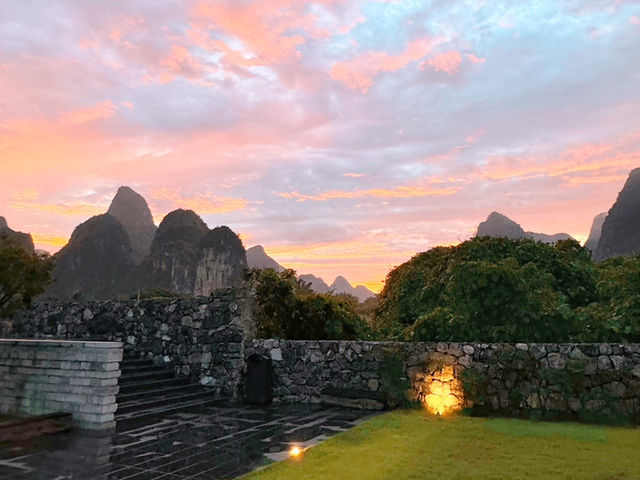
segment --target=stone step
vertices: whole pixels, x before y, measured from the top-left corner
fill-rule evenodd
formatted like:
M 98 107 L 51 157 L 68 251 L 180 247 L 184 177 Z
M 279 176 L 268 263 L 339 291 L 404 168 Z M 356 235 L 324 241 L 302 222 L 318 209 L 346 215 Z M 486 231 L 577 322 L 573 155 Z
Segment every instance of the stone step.
M 159 388 L 173 386 L 186 386 L 190 385 L 190 380 L 187 378 L 174 377 L 167 379 L 152 379 L 126 383 L 124 384 L 120 383 L 119 394 L 127 394 L 137 392 L 143 392 Z
M 153 388 L 142 390 L 135 390 L 125 393 L 120 392 L 117 397 L 118 403 L 127 402 L 134 400 L 138 400 L 157 396 L 180 392 L 185 393 L 190 393 L 195 391 L 199 391 L 203 388 L 197 384 L 190 384 L 185 381 L 180 383 L 171 383 L 167 386 L 166 382 L 161 383 Z
M 167 380 L 175 378 L 175 374 L 173 370 L 165 369 L 157 370 L 129 373 L 121 376 L 119 380 L 119 384 L 122 388 L 122 386 L 136 383 L 148 380 Z
M 210 390 L 201 387 L 198 391 L 189 393 L 179 392 L 173 392 L 172 394 L 158 395 L 152 398 L 148 398 L 129 401 L 122 403 L 118 402 L 118 414 L 125 414 L 134 411 L 146 410 L 154 407 L 173 406 L 178 407 L 183 404 L 191 402 L 195 400 L 205 399 L 210 400 L 214 397 L 214 392 Z
M 122 376 L 126 376 L 130 374 L 143 372 L 148 371 L 173 371 L 173 370 L 164 365 L 155 365 L 152 363 L 148 365 L 144 364 L 138 365 L 120 365 Z
M 128 356 L 125 355 L 122 360 L 121 364 L 129 365 L 140 364 L 152 364 L 153 362 L 154 361 L 148 358 L 143 358 Z

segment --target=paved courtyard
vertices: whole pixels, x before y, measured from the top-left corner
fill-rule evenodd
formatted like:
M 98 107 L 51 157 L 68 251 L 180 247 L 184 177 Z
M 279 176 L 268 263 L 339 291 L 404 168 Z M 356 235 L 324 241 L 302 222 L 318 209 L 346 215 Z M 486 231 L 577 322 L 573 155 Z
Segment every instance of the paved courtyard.
M 280 405 L 264 408 L 252 408 L 220 404 L 156 417 L 120 422 L 116 434 L 106 436 L 92 435 L 76 431 L 42 436 L 24 443 L 0 444 L 0 480 L 19 479 L 57 480 L 120 479 L 136 480 L 151 479 L 174 480 L 195 479 L 208 480 L 232 478 L 286 457 L 289 448 L 294 444 L 303 448 L 317 444 L 330 436 L 350 428 L 370 416 L 370 412 L 337 408 L 322 408 L 318 406 Z

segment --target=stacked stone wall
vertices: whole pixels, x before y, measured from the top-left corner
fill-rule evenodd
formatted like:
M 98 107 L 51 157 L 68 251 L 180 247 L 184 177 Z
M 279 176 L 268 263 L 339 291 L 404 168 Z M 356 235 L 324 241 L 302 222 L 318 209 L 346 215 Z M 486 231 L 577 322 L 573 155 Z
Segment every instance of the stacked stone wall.
M 154 359 L 155 364 L 172 364 L 178 376 L 190 376 L 224 396 L 233 396 L 237 390 L 244 364 L 243 350 L 245 338 L 252 338 L 251 317 L 247 302 L 233 290 L 208 297 L 199 297 L 180 299 L 160 299 L 74 303 L 40 303 L 13 319 L 2 323 L 2 335 L 6 337 L 23 338 L 54 338 L 59 339 L 117 341 L 123 342 L 125 355 Z
M 271 359 L 274 371 L 274 397 L 277 402 L 324 402 L 369 408 L 389 407 L 397 403 L 387 372 L 393 372 L 393 363 L 398 363 L 403 379 L 398 379 L 397 386 L 406 381 L 409 400 L 426 403 L 431 395 L 446 391 L 459 398 L 461 407 L 473 408 L 480 413 L 588 419 L 599 416 L 622 417 L 640 420 L 640 345 L 594 344 L 488 344 L 466 343 L 408 343 L 341 341 L 291 341 L 258 339 L 246 343 L 245 356 L 255 355 Z
M 3 414 L 36 415 L 58 412 L 72 413 L 74 421 L 79 427 L 89 429 L 109 429 L 115 427 L 114 414 L 117 408 L 118 379 L 120 375 L 119 363 L 122 359 L 123 351 L 121 342 L 98 342 L 14 340 L 0 339 L 0 410 Z

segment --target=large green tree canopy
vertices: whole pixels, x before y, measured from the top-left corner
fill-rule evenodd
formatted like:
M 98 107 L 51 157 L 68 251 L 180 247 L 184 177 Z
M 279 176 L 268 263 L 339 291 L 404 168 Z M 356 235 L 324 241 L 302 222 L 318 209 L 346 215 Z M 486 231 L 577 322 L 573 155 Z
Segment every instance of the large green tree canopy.
M 479 237 L 451 247 L 438 247 L 417 255 L 409 261 L 390 272 L 380 298 L 380 305 L 376 319 L 376 327 L 386 337 L 414 340 L 505 341 L 565 341 L 586 335 L 576 310 L 587 307 L 598 300 L 598 293 L 595 270 L 588 251 L 574 241 L 566 240 L 550 245 L 527 239 L 513 240 L 502 238 Z

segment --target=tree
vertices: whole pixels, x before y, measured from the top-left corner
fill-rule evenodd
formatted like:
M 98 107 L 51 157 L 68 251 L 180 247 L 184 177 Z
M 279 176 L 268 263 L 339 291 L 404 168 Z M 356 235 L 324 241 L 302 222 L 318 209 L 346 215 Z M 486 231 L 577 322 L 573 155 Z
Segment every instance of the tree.
M 259 335 L 268 338 L 303 339 L 344 339 L 369 338 L 370 334 L 367 326 L 354 311 L 354 299 L 343 295 L 319 294 L 312 291 L 308 284 L 298 279 L 294 270 L 286 270 L 279 273 L 272 269 L 251 269 L 245 275 L 245 280 L 254 287 L 257 306 L 256 319 Z
M 51 282 L 51 276 L 54 266 L 54 262 L 50 254 L 39 252 L 30 253 L 17 243 L 5 236 L 0 236 L 0 317 L 10 317 L 17 309 L 28 308 L 33 298 L 45 291 L 45 287 Z
M 375 325 L 384 337 L 429 341 L 435 340 L 504 342 L 523 341 L 567 341 L 583 334 L 575 309 L 585 308 L 598 299 L 593 263 L 588 252 L 575 241 L 563 241 L 550 245 L 527 239 L 513 240 L 502 238 L 479 237 L 452 247 L 438 247 L 415 256 L 409 261 L 390 272 L 380 298 Z

